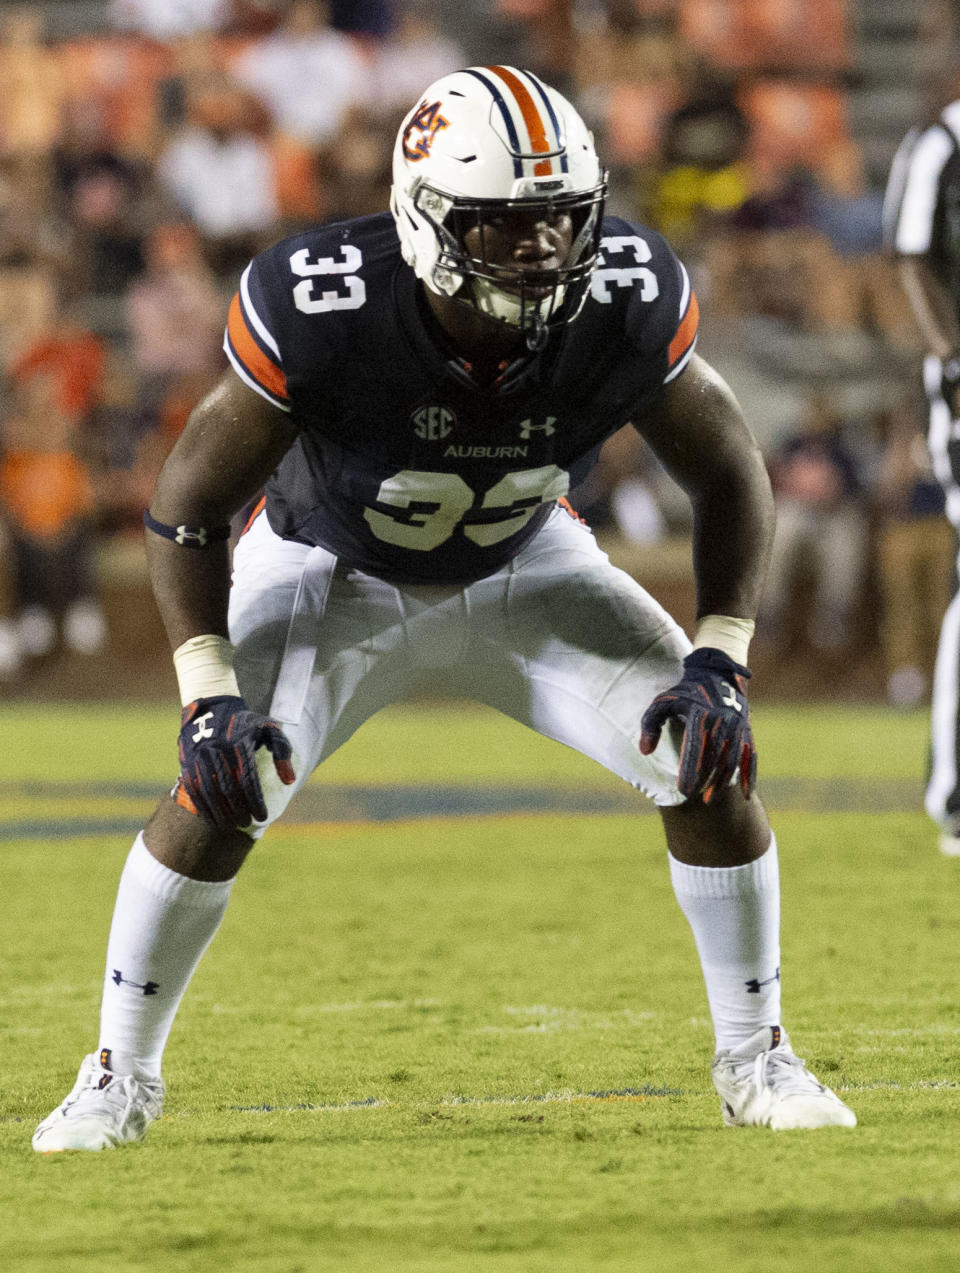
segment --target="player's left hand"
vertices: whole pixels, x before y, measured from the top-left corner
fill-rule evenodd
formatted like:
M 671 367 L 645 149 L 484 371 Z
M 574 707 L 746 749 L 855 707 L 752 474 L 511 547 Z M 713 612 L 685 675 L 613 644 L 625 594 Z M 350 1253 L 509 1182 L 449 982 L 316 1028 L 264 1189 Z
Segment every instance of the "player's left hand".
M 291 744 L 277 722 L 252 711 L 241 697 L 221 695 L 196 700 L 183 708 L 179 738 L 180 784 L 199 815 L 223 831 L 247 827 L 255 820 L 264 821 L 268 816 L 255 757 L 258 748 L 264 747 L 271 753 L 278 776 L 286 786 L 295 781 Z
M 645 756 L 654 752 L 667 719 L 675 718 L 683 725 L 683 731 L 677 787 L 688 798 L 699 796 L 708 805 L 717 792 L 731 783 L 739 769 L 739 784 L 745 799 L 751 795 L 756 783 L 757 756 L 750 723 L 746 687 L 751 672 L 718 649 L 702 647 L 693 650 L 683 661 L 684 675 L 679 683 L 656 697 L 645 712 L 641 724 L 640 750 Z

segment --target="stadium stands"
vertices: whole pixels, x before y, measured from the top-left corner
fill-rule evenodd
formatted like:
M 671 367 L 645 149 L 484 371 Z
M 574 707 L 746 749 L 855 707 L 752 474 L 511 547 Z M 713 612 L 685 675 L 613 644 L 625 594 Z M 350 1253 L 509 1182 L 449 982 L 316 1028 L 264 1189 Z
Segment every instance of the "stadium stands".
M 442 0 L 404 0 L 332 7 L 333 32 L 310 0 L 291 6 L 272 0 L 200 0 L 176 7 L 140 0 L 43 0 L 0 8 L 0 83 L 6 105 L 0 139 L 0 422 L 12 415 L 14 387 L 56 342 L 56 315 L 66 309 L 104 353 L 108 370 L 92 400 L 73 416 L 71 448 L 92 473 L 102 579 L 114 644 L 125 629 L 111 592 L 117 585 L 149 607 L 139 561 L 139 513 L 153 474 L 197 395 L 222 368 L 221 353 L 208 333 L 195 342 L 203 365 L 159 374 L 143 354 L 150 305 L 178 292 L 200 314 L 226 302 L 245 258 L 261 244 L 317 219 L 352 215 L 386 205 L 391 137 L 413 83 L 465 62 L 498 60 L 532 65 L 573 93 L 595 129 L 611 170 L 611 209 L 658 225 L 674 239 L 704 294 L 703 349 L 736 386 L 751 422 L 769 452 L 802 419 L 812 386 L 828 389 L 867 453 L 879 447 L 877 415 L 908 400 L 916 367 L 917 339 L 878 253 L 878 199 L 893 149 L 956 52 L 956 18 L 949 0 L 612 0 L 583 7 L 566 0 L 483 0 L 465 7 Z M 298 125 L 267 84 L 267 58 L 293 56 L 290 22 L 312 27 L 314 42 L 350 51 L 354 88 L 344 79 L 335 128 L 328 136 Z M 585 492 L 597 529 L 638 569 L 656 569 L 656 555 L 629 543 L 617 521 L 616 477 Z M 628 473 L 653 494 L 667 537 L 686 534 L 682 511 L 655 472 Z M 194 243 L 196 256 L 179 282 L 152 273 L 163 240 Z M 236 163 L 211 189 L 206 155 Z M 242 224 L 237 218 L 252 184 L 261 201 Z M 16 598 L 0 604 L 0 618 L 15 616 Z M 662 562 L 676 561 L 667 539 L 658 548 Z M 214 204 L 232 180 L 236 196 Z

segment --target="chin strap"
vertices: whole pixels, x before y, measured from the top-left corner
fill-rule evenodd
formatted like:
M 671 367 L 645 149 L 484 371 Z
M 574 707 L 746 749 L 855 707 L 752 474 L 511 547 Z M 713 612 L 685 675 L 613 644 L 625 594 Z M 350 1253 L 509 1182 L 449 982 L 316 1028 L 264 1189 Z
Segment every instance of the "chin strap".
M 549 338 L 549 331 L 546 324 L 538 319 L 534 327 L 526 331 L 525 340 L 527 349 L 535 353 L 540 353 L 545 348 Z

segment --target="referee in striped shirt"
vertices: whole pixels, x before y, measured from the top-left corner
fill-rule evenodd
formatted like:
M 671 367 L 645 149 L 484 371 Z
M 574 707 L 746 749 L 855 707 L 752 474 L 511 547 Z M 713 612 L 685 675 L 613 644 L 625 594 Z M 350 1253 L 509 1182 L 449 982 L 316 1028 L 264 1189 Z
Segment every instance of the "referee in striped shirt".
M 901 278 L 928 351 L 923 366 L 924 385 L 929 405 L 928 442 L 934 471 L 945 492 L 947 515 L 955 530 L 960 529 L 960 200 L 960 99 L 947 105 L 928 125 L 912 128 L 900 146 L 892 163 L 884 206 L 885 242 L 896 258 Z M 925 798 L 926 811 L 941 828 L 940 847 L 947 854 L 960 857 L 960 595 L 955 568 L 952 599 L 942 622 L 932 692 L 931 771 Z

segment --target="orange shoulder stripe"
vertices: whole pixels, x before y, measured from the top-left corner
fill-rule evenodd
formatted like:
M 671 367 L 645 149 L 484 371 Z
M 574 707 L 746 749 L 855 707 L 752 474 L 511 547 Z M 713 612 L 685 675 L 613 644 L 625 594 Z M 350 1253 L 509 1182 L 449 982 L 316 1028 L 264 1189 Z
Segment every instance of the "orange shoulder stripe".
M 229 309 L 227 329 L 231 343 L 238 356 L 252 376 L 275 396 L 286 399 L 289 397 L 284 372 L 262 350 L 253 338 L 248 329 L 242 313 L 239 294 L 235 294 Z
M 671 368 L 678 360 L 691 346 L 696 335 L 699 321 L 699 307 L 695 292 L 691 290 L 688 308 L 668 348 L 668 364 Z

